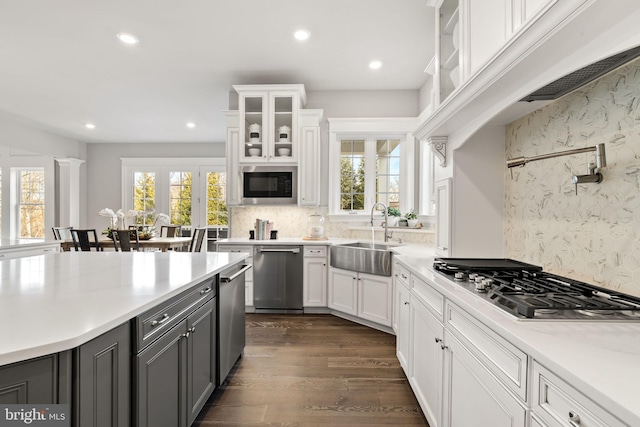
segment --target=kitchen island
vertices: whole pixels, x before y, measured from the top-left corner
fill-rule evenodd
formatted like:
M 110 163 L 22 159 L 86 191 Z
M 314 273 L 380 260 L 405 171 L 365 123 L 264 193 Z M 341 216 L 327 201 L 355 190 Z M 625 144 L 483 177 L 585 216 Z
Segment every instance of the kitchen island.
M 136 425 L 189 425 L 217 384 L 217 311 L 220 303 L 217 293 L 217 275 L 243 261 L 248 253 L 173 253 L 69 252 L 0 261 L 0 381 L 6 401 L 16 403 L 65 403 L 71 406 L 73 425 L 94 425 L 95 420 L 111 419 L 110 425 L 129 425 L 130 418 L 136 420 Z M 157 424 L 148 414 L 162 414 L 165 422 Z

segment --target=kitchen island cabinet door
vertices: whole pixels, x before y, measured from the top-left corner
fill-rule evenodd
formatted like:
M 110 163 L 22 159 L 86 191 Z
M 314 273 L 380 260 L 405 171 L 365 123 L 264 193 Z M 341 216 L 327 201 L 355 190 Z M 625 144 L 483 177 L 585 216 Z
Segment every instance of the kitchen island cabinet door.
M 124 427 L 130 425 L 130 385 L 131 343 L 130 324 L 127 322 L 112 330 L 79 347 L 77 351 L 76 382 L 78 388 L 75 394 L 74 411 L 74 425 L 83 427 L 100 426 L 115 426 Z
M 137 368 L 136 401 L 137 427 L 185 427 L 187 418 L 186 413 L 186 366 L 187 350 L 184 342 L 187 331 L 187 323 L 185 319 L 143 351 L 137 355 L 136 368 Z
M 216 298 L 213 298 L 187 318 L 188 335 L 187 341 L 188 354 L 187 377 L 187 390 L 188 420 L 187 425 L 191 425 L 213 391 L 217 383 L 216 372 L 217 361 L 216 334 Z
M 0 367 L 0 404 L 36 404 L 57 403 L 57 382 L 56 378 L 58 361 L 58 356 L 54 354 L 26 361 Z
M 450 333 L 446 330 L 444 341 L 445 359 L 443 420 L 442 427 L 525 427 L 526 410 L 515 397 L 508 392 L 482 365 L 468 349 Z
M 325 254 L 324 257 L 313 257 L 305 256 L 304 260 L 303 281 L 304 286 L 303 295 L 303 307 L 327 307 L 327 273 L 326 248 L 321 248 Z M 308 249 L 305 248 L 305 255 Z

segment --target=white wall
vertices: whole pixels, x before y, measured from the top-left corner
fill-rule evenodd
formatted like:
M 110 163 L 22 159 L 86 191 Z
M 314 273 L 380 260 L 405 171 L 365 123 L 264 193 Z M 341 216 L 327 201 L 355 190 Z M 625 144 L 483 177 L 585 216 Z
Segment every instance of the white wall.
M 477 132 L 462 146 L 453 151 L 452 222 L 452 255 L 456 257 L 503 257 L 505 251 L 503 234 L 504 186 L 505 155 L 504 150 L 505 133 L 504 126 L 488 126 Z
M 86 143 L 61 136 L 32 126 L 28 123 L 7 115 L 0 114 L 0 167 L 3 171 L 2 192 L 5 201 L 2 205 L 2 217 L 6 219 L 2 223 L 2 235 L 9 238 L 9 227 L 10 207 L 8 195 L 10 195 L 9 168 L 21 165 L 13 163 L 12 156 L 41 156 L 53 171 L 57 166 L 53 159 L 58 158 L 73 158 L 82 160 L 86 159 Z M 52 201 L 51 205 L 47 206 L 46 231 L 51 226 L 57 225 L 57 208 L 58 192 L 54 183 L 57 182 L 57 172 L 45 176 L 47 189 L 56 189 L 53 194 L 47 194 L 47 202 Z M 80 218 L 85 217 L 86 199 L 86 168 L 83 164 L 80 168 Z M 45 235 L 48 239 L 53 237 L 49 232 L 45 231 Z

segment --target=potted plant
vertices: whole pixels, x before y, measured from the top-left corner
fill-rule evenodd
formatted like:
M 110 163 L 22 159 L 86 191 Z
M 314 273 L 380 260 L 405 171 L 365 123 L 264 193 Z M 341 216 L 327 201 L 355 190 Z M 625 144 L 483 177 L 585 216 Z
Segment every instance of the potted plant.
M 418 223 L 417 215 L 416 211 L 413 209 L 404 215 L 407 220 L 408 224 L 408 226 L 415 229 Z
M 395 227 L 398 226 L 399 218 L 400 220 L 401 212 L 396 208 L 392 207 L 388 207 L 387 210 L 387 226 L 391 227 Z

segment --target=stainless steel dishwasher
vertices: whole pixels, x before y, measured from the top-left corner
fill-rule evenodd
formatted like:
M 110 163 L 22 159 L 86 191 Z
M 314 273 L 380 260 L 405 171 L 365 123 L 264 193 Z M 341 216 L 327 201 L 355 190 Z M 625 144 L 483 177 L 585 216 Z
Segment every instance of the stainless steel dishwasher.
M 254 250 L 253 262 L 254 272 L 254 306 L 257 313 L 301 313 L 303 309 L 303 261 L 302 246 L 278 245 L 255 245 Z

